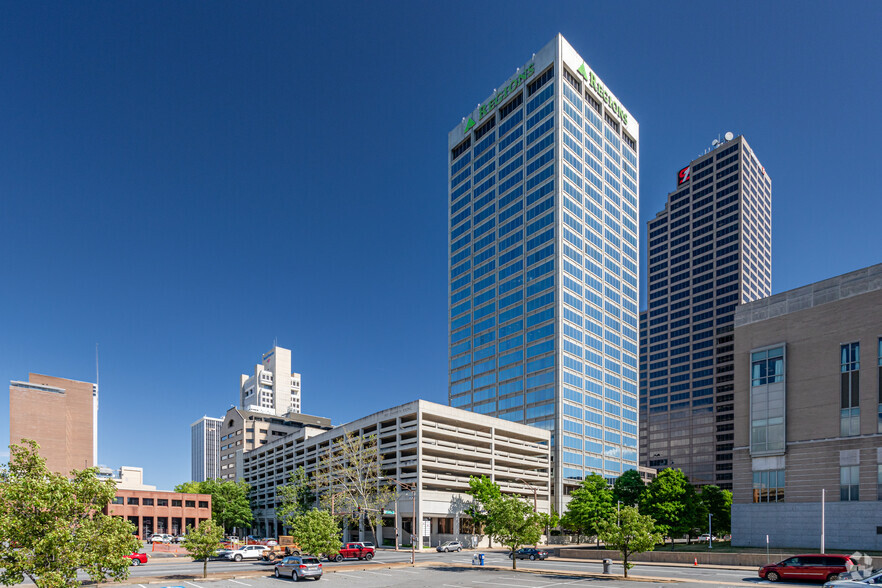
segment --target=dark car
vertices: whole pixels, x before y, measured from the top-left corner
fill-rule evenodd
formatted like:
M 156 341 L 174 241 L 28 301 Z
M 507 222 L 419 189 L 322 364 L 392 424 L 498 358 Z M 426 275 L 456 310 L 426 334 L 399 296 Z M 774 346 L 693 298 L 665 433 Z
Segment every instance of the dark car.
M 509 558 L 511 559 L 518 558 L 516 559 L 542 560 L 546 559 L 549 555 L 548 551 L 536 549 L 537 548 L 521 548 L 513 553 L 509 553 Z
M 848 555 L 836 554 L 808 554 L 794 556 L 780 562 L 761 567 L 759 571 L 759 577 L 773 582 L 781 579 L 826 582 L 837 580 L 839 575 L 856 567 L 856 563 Z
M 306 555 L 301 556 L 288 556 L 279 562 L 275 564 L 274 574 L 276 578 L 286 577 L 290 577 L 295 581 L 305 578 L 310 578 L 321 579 L 323 571 L 322 565 L 317 557 Z

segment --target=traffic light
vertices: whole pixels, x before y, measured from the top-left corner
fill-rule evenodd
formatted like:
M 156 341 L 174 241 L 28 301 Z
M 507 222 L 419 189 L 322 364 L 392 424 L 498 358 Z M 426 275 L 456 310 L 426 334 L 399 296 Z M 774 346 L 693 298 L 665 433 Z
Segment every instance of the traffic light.
M 360 515 L 361 511 L 361 507 L 359 505 L 357 508 L 357 511 Z

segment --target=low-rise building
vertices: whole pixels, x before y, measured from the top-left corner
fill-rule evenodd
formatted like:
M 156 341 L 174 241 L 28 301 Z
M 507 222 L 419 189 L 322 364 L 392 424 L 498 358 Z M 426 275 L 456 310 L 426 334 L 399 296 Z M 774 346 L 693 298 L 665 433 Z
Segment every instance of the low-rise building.
M 115 498 L 104 510 L 104 514 L 125 518 L 137 528 L 139 537 L 145 539 L 153 533 L 166 533 L 176 535 L 184 534 L 189 526 L 195 528 L 204 521 L 211 518 L 212 512 L 211 495 L 158 491 L 118 489 Z
M 98 477 L 101 479 L 112 479 L 116 484 L 117 489 L 134 490 L 155 491 L 157 486 L 143 484 L 143 468 L 127 466 L 121 466 L 117 471 L 103 466 L 99 468 Z
M 464 540 L 470 543 L 478 539 L 464 511 L 472 499 L 466 493 L 470 476 L 487 476 L 500 485 L 503 493 L 520 495 L 532 501 L 539 512 L 548 512 L 550 504 L 550 432 L 541 429 L 422 400 L 418 400 L 375 413 L 327 431 L 305 431 L 276 439 L 245 453 L 242 458 L 243 479 L 250 484 L 256 534 L 272 536 L 284 530 L 275 513 L 278 503 L 277 488 L 285 484 L 294 469 L 302 465 L 308 475 L 314 472 L 325 454 L 348 433 L 376 437 L 383 475 L 416 488 L 416 498 L 409 492 L 402 492 L 396 504 L 389 506 L 396 513 L 385 518 L 376 535 L 381 544 L 395 545 L 398 539 L 408 543 L 414 533 L 412 520 L 418 520 L 417 541 L 424 546 L 436 545 L 445 540 Z M 374 540 L 370 528 L 344 530 L 344 540 Z
M 739 306 L 735 316 L 735 433 L 732 527 L 733 544 L 743 546 L 765 546 L 767 535 L 770 546 L 820 548 L 823 517 L 825 548 L 882 550 L 882 368 L 882 263 Z

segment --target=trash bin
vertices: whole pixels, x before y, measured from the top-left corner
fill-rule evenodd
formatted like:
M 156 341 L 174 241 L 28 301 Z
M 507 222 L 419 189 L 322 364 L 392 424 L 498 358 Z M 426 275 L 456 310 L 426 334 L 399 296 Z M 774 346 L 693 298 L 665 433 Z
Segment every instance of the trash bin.
M 485 557 L 483 553 L 479 553 L 478 555 L 480 563 L 480 566 L 484 566 L 484 563 Z
M 609 574 L 611 573 L 611 569 L 612 561 L 611 559 L 604 559 L 602 560 L 603 570 L 603 574 Z
M 472 561 L 472 565 L 478 565 L 479 563 L 479 556 L 477 553 L 473 555 Z

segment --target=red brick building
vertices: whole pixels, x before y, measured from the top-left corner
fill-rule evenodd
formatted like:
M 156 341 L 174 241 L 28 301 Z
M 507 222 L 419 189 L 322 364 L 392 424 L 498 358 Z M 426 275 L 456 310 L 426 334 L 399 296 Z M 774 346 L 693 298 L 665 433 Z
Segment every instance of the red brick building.
M 188 526 L 195 528 L 204 521 L 211 518 L 211 496 L 207 494 L 196 494 L 161 491 L 127 490 L 118 489 L 114 501 L 105 508 L 105 514 L 122 517 L 136 525 L 140 538 L 145 538 L 153 533 L 183 534 Z

